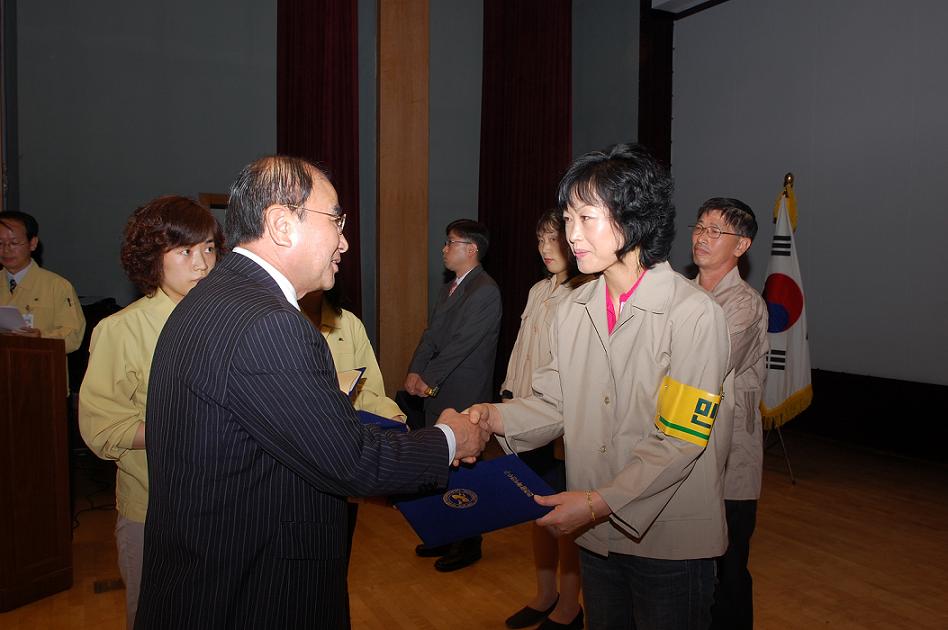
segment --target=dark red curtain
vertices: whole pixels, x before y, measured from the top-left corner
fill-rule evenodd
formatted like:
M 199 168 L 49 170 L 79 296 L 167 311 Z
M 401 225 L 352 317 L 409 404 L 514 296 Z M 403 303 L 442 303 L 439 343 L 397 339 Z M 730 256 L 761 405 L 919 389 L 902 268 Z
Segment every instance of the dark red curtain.
M 491 246 L 484 266 L 499 285 L 503 301 L 503 317 L 495 378 L 497 384 L 503 380 L 509 354 L 515 340 L 529 289 L 542 275 L 542 267 L 536 247 L 535 226 L 539 215 L 554 205 L 556 185 L 571 160 L 571 0 L 484 0 L 484 41 L 479 199 L 479 218 L 491 231 Z
M 347 307 L 361 315 L 361 274 L 359 238 L 359 205 L 357 0 L 278 0 L 277 149 L 279 153 L 303 157 L 315 162 L 327 171 L 338 194 L 341 207 L 347 214 L 345 233 L 350 249 L 343 257 L 337 280 Z

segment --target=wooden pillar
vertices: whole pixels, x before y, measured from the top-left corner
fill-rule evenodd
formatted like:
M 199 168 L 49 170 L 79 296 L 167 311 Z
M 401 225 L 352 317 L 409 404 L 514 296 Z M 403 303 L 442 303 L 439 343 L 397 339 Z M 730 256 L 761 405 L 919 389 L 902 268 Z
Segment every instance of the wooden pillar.
M 378 223 L 377 281 L 378 291 L 378 351 L 380 365 L 389 395 L 401 388 L 411 356 L 426 323 L 427 311 L 428 138 L 429 0 L 379 0 L 378 7 Z

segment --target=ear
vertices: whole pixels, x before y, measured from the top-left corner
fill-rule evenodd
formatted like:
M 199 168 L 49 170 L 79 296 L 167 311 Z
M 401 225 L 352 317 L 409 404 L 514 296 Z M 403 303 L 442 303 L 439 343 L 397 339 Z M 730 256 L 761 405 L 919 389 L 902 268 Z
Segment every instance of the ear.
M 735 257 L 739 258 L 748 250 L 752 243 L 752 241 L 750 238 L 742 236 L 740 237 L 734 251 Z
M 296 225 L 293 219 L 296 216 L 291 209 L 283 205 L 275 204 L 266 208 L 263 213 L 264 231 L 273 243 L 279 247 L 290 247 L 293 242 L 293 236 L 295 231 Z
M 38 246 L 38 236 L 35 236 L 29 240 L 29 242 L 30 252 L 34 252 Z

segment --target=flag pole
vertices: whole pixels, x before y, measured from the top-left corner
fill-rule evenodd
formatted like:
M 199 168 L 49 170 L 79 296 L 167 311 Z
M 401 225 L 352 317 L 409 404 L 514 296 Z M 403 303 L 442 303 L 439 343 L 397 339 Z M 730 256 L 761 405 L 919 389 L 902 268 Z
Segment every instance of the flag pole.
M 779 424 L 772 423 L 771 428 L 765 431 L 763 438 L 765 452 L 777 444 L 779 444 L 784 456 L 790 479 L 792 485 L 795 485 L 796 481 L 792 468 L 788 450 Z M 788 211 L 793 231 L 795 231 L 797 222 L 795 197 L 792 193 L 795 179 L 793 172 L 787 172 L 783 179 L 783 188 L 780 196 L 787 198 Z M 778 439 L 776 443 L 770 444 L 770 434 L 775 431 Z M 775 208 L 773 218 L 773 222 L 777 224 L 779 203 Z

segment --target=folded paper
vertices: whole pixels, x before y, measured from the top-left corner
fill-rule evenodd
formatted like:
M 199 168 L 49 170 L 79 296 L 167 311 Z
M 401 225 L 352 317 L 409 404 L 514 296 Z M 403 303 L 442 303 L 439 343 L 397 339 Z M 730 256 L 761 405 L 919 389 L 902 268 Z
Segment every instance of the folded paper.
M 352 395 L 367 369 L 364 367 L 342 371 L 337 373 L 337 377 L 339 384 L 339 388 L 345 395 L 350 396 Z

